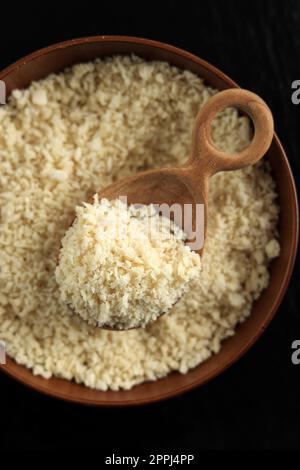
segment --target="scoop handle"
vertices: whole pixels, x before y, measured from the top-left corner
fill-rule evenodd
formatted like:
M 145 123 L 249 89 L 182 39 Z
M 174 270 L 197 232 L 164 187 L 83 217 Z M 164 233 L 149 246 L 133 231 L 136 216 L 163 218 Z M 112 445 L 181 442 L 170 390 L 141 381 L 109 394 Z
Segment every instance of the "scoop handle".
M 193 166 L 193 172 L 204 175 L 211 175 L 219 171 L 236 170 L 255 163 L 263 157 L 271 145 L 274 133 L 274 124 L 272 114 L 265 102 L 257 95 L 249 91 L 241 89 L 229 89 L 216 94 L 206 103 L 197 116 L 193 134 L 192 153 L 187 165 Z M 212 140 L 211 131 L 211 124 L 217 113 L 227 107 L 235 107 L 244 112 L 249 116 L 253 123 L 254 129 L 254 136 L 249 146 L 243 151 L 233 154 L 226 153 L 216 148 Z

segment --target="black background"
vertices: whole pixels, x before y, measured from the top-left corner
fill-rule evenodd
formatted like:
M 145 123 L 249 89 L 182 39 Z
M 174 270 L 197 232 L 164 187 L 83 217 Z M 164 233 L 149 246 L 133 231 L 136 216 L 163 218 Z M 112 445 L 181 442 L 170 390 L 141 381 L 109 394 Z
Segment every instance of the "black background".
M 99 465 L 103 460 L 99 449 L 106 448 L 108 454 L 114 452 L 126 456 L 126 446 L 134 456 L 148 450 L 153 452 L 174 450 L 178 452 L 197 451 L 205 449 L 300 449 L 300 368 L 291 364 L 291 343 L 300 337 L 300 317 L 298 295 L 299 269 L 297 265 L 287 294 L 274 320 L 258 343 L 236 364 L 225 373 L 204 387 L 169 401 L 139 408 L 117 409 L 96 409 L 67 404 L 40 395 L 20 385 L 4 375 L 0 373 L 0 449 L 61 449 L 91 447 L 99 451 Z M 99 34 L 123 34 L 160 40 L 188 50 L 217 66 L 244 87 L 258 93 L 267 101 L 274 113 L 276 129 L 286 149 L 298 184 L 299 180 L 300 145 L 299 126 L 300 108 L 291 103 L 291 82 L 300 78 L 300 0 L 259 0 L 164 1 L 160 2 L 62 2 L 56 5 L 52 2 L 43 2 L 41 6 L 17 3 L 0 7 L 0 69 L 38 48 L 66 39 Z

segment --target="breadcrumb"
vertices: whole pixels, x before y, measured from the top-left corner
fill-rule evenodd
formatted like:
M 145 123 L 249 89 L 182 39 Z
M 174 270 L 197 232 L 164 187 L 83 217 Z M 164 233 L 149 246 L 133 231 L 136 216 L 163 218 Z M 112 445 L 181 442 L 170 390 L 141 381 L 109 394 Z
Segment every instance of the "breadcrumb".
M 197 112 L 216 91 L 206 86 L 201 78 L 163 62 L 149 62 L 134 56 L 122 56 L 76 65 L 60 74 L 52 74 L 45 79 L 31 84 L 27 89 L 14 92 L 6 106 L 0 107 L 0 225 L 1 266 L 0 271 L 0 339 L 6 342 L 7 353 L 19 363 L 46 377 L 57 376 L 101 390 L 131 389 L 136 384 L 166 376 L 173 371 L 185 373 L 219 351 L 223 340 L 234 333 L 235 327 L 249 316 L 254 301 L 269 282 L 268 257 L 264 248 L 277 237 L 278 210 L 276 188 L 267 164 L 263 163 L 234 172 L 217 174 L 211 179 L 209 200 L 210 214 L 200 281 L 191 282 L 189 290 L 169 312 L 147 328 L 123 332 L 108 332 L 92 326 L 69 314 L 69 310 L 61 300 L 55 277 L 58 247 L 74 213 L 74 207 L 118 178 L 128 176 L 142 169 L 180 164 L 187 160 L 190 150 L 192 129 Z M 240 151 L 249 144 L 250 122 L 232 109 L 221 113 L 213 123 L 215 144 L 227 151 Z M 46 168 L 67 171 L 68 180 L 55 181 L 42 171 Z M 40 106 L 32 101 L 35 92 L 42 90 L 47 94 L 48 106 Z M 90 145 L 94 138 L 99 139 L 96 147 Z M 244 302 L 238 302 L 235 294 L 239 294 Z M 154 77 L 160 73 L 159 83 Z
M 62 300 L 68 304 L 74 312 L 91 325 L 122 330 L 141 327 L 153 322 L 161 315 L 167 312 L 188 289 L 190 281 L 200 277 L 200 256 L 194 252 L 185 244 L 186 236 L 182 229 L 169 219 L 157 213 L 154 205 L 144 206 L 128 205 L 121 200 L 108 201 L 95 195 L 92 204 L 86 203 L 76 208 L 76 219 L 63 238 L 59 258 L 59 263 L 56 269 L 56 279 L 59 285 Z

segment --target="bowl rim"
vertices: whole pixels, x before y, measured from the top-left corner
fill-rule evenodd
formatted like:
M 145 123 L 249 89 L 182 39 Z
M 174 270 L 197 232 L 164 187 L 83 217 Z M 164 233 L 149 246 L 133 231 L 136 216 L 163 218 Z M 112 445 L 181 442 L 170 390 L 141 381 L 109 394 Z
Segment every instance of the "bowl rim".
M 115 407 L 136 406 L 154 403 L 180 395 L 208 382 L 222 373 L 241 358 L 260 337 L 272 320 L 284 296 L 291 278 L 296 259 L 299 235 L 299 216 L 297 192 L 292 170 L 284 149 L 278 137 L 275 132 L 274 142 L 278 149 L 287 168 L 290 180 L 293 197 L 292 211 L 294 223 L 291 229 L 293 233 L 293 244 L 290 249 L 286 272 L 276 296 L 273 300 L 272 307 L 257 331 L 239 349 L 225 364 L 221 364 L 200 379 L 199 378 L 188 384 L 175 388 L 170 391 L 158 394 L 153 397 L 137 399 L 133 401 L 127 399 L 107 402 L 103 400 L 98 400 L 74 397 L 62 392 L 44 387 L 28 381 L 9 367 L 9 362 L 15 363 L 14 359 L 8 357 L 8 364 L 0 365 L 0 370 L 17 381 L 33 390 L 54 398 L 78 404 L 107 407 Z M 12 72 L 38 58 L 45 56 L 54 51 L 61 49 L 98 42 L 102 43 L 119 42 L 136 44 L 151 47 L 172 53 L 197 64 L 226 83 L 230 88 L 239 88 L 238 84 L 215 66 L 193 54 L 175 46 L 159 41 L 139 37 L 120 35 L 98 35 L 66 40 L 40 49 L 27 55 L 0 71 L 0 80 L 2 80 Z

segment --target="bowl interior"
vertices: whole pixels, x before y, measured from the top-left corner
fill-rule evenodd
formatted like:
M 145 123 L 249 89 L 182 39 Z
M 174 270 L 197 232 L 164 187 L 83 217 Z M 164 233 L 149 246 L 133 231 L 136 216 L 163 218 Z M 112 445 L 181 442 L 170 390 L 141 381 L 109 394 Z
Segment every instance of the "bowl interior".
M 224 370 L 240 357 L 254 342 L 266 328 L 279 305 L 289 281 L 296 253 L 298 234 L 298 221 L 297 198 L 292 174 L 286 156 L 278 139 L 275 135 L 268 157 L 278 188 L 281 211 L 280 220 L 280 239 L 282 250 L 280 257 L 273 262 L 271 268 L 271 280 L 268 288 L 254 305 L 251 316 L 238 328 L 235 336 L 225 341 L 220 352 L 185 375 L 174 373 L 163 379 L 137 386 L 130 391 L 112 392 L 102 392 L 90 389 L 65 380 L 53 378 L 49 380 L 34 376 L 28 369 L 15 363 L 12 359 L 8 358 L 7 364 L 1 367 L 5 372 L 28 386 L 52 396 L 80 403 L 99 405 L 133 405 L 147 403 L 173 396 L 203 384 Z M 164 60 L 180 68 L 189 70 L 202 77 L 210 85 L 221 90 L 238 86 L 231 79 L 207 63 L 184 51 L 157 42 L 134 38 L 116 37 L 97 37 L 75 40 L 52 46 L 32 54 L 4 70 L 0 75 L 0 79 L 4 80 L 9 94 L 13 89 L 27 87 L 31 81 L 43 78 L 66 67 L 79 62 L 85 62 L 100 57 L 118 54 L 136 54 L 148 60 Z

